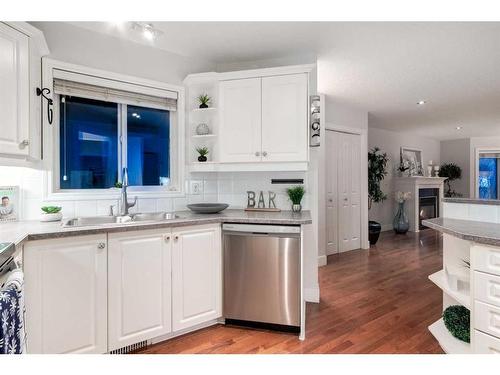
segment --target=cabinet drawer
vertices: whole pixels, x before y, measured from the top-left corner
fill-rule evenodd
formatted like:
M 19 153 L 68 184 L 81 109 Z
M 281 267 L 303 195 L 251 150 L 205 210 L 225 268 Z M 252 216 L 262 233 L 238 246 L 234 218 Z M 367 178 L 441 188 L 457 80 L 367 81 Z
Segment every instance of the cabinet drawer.
M 475 345 L 474 352 L 476 354 L 500 354 L 500 339 L 494 337 L 486 334 L 476 330 L 474 332 L 474 347 Z
M 477 300 L 497 306 L 500 306 L 500 276 L 492 275 L 476 271 L 474 274 L 474 295 Z
M 500 307 L 497 307 L 477 301 L 475 301 L 474 308 L 475 306 L 474 321 L 474 328 L 478 329 L 484 332 L 495 336 L 500 338 Z
M 471 255 L 474 259 L 473 264 L 475 270 L 493 274 L 500 276 L 500 248 L 490 247 L 491 246 L 474 245 L 471 250 Z

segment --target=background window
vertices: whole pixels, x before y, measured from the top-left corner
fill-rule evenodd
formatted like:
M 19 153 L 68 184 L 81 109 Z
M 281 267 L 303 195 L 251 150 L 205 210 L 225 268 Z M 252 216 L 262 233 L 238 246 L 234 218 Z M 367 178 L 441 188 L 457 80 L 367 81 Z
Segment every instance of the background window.
M 478 183 L 479 187 L 479 198 L 484 199 L 498 199 L 498 158 L 483 157 L 479 157 L 479 179 Z
M 66 96 L 61 96 L 60 103 L 60 185 L 61 189 L 96 189 L 113 187 L 118 178 L 118 105 L 114 103 Z
M 170 174 L 170 111 L 129 105 L 127 107 L 127 161 L 129 177 L 129 184 L 135 186 L 149 186 L 168 185 Z

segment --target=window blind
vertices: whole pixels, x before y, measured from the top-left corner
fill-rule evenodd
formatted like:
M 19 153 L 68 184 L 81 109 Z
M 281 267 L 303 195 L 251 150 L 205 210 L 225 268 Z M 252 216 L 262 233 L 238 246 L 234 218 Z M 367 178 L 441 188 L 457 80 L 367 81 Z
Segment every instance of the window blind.
M 175 111 L 177 110 L 177 93 L 172 91 L 164 90 L 123 82 L 85 75 L 77 73 L 62 71 L 54 71 L 54 75 L 53 86 L 55 94 L 80 97 L 84 98 L 131 105 Z

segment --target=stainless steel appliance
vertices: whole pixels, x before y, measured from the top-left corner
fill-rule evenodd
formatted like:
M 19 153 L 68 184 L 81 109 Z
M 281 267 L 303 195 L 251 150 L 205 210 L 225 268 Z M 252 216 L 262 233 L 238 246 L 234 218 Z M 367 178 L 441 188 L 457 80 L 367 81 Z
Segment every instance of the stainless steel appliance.
M 301 299 L 300 282 L 301 269 L 300 250 L 300 226 L 257 225 L 249 224 L 223 224 L 224 265 L 224 315 L 226 322 L 231 324 L 258 325 L 266 324 L 270 328 L 293 330 L 297 332 L 300 325 L 300 303 Z

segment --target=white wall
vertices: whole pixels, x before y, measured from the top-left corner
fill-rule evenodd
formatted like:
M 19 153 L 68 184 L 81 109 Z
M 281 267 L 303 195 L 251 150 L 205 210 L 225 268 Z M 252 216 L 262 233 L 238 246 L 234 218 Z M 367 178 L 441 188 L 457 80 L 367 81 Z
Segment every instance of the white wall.
M 380 222 L 383 230 L 390 230 L 392 227 L 392 223 L 396 208 L 394 197 L 394 182 L 393 177 L 397 175 L 397 169 L 400 159 L 400 147 L 403 146 L 422 150 L 422 155 L 424 167 L 428 164 L 431 159 L 435 165 L 440 164 L 440 142 L 434 139 L 421 137 L 415 135 L 402 132 L 395 132 L 377 128 L 369 127 L 368 132 L 368 148 L 378 147 L 389 156 L 389 160 L 387 168 L 388 174 L 382 183 L 382 189 L 388 196 L 387 200 L 381 203 L 374 203 L 369 212 L 369 219 Z
M 462 168 L 462 179 L 451 182 L 452 189 L 453 189 L 464 197 L 470 197 L 470 180 L 472 177 L 471 173 L 470 156 L 469 152 L 470 148 L 470 139 L 464 138 L 465 139 L 446 140 L 440 142 L 440 154 L 441 164 L 446 163 L 453 163 Z M 445 184 L 445 192 L 447 188 Z

